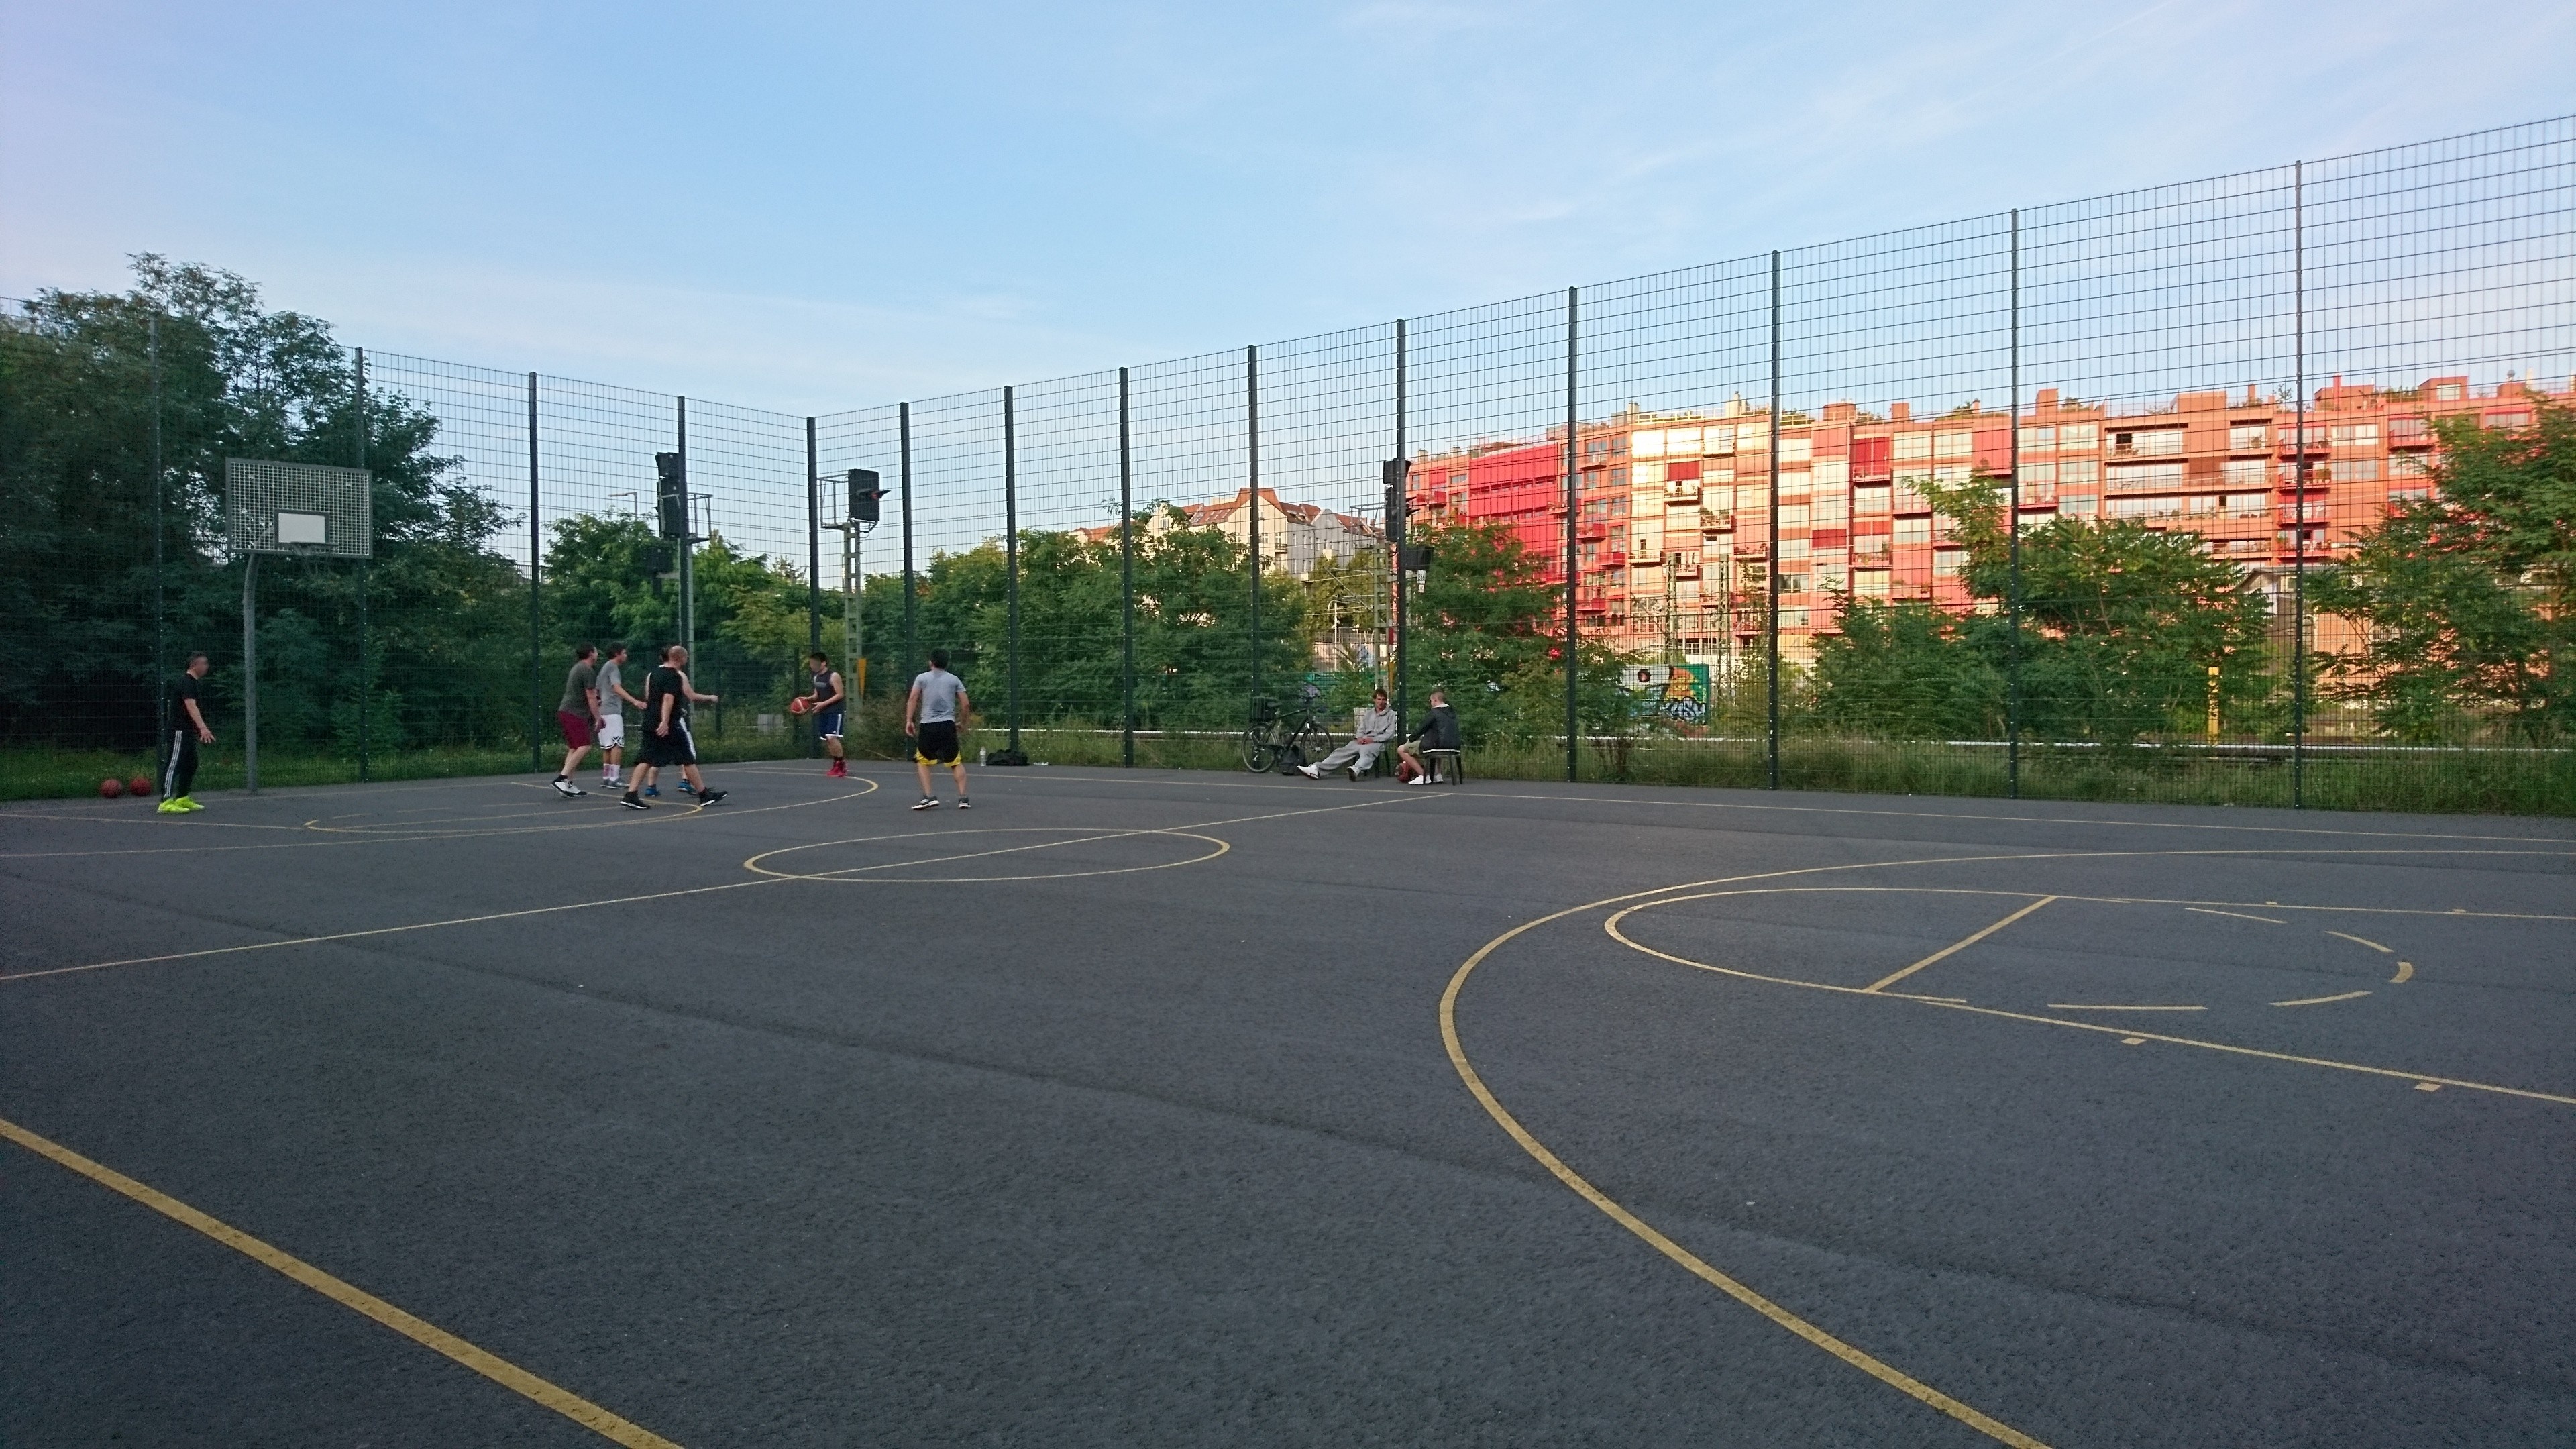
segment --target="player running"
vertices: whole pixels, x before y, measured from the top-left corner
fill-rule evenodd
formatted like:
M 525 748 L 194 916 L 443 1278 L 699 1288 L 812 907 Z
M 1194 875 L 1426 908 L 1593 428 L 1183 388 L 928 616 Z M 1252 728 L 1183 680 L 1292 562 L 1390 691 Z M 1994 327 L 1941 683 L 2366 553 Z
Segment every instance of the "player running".
M 174 727 L 163 779 L 163 799 L 157 807 L 158 814 L 184 814 L 205 808 L 189 794 L 198 764 L 198 744 L 212 744 L 215 736 L 206 723 L 201 710 L 201 682 L 210 666 L 204 653 L 191 654 L 185 669 L 172 686 L 173 698 L 186 718 Z
M 806 708 L 813 716 L 816 737 L 823 742 L 830 761 L 825 775 L 833 778 L 846 777 L 843 735 L 843 719 L 846 694 L 842 675 L 829 667 L 829 657 L 817 650 L 806 657 L 810 669 L 811 691 L 805 702 Z
M 662 768 L 677 766 L 703 805 L 718 803 L 728 792 L 707 789 L 701 776 L 688 721 L 691 702 L 716 702 L 717 695 L 695 692 L 684 670 L 689 658 L 686 648 L 674 643 L 664 650 L 664 662 L 648 674 L 643 738 L 638 768 L 619 802 L 627 809 L 650 809 L 638 795 L 638 784 L 650 789 Z
M 587 794 L 572 782 L 572 777 L 593 744 L 599 712 L 596 658 L 598 651 L 594 645 L 585 642 L 578 647 L 558 708 L 559 729 L 566 746 L 563 764 L 552 782 L 553 788 L 567 799 Z
M 931 668 L 916 677 L 906 701 L 904 728 L 916 742 L 915 758 L 923 797 L 910 809 L 918 811 L 935 808 L 939 803 L 932 791 L 932 766 L 944 764 L 952 769 L 957 791 L 957 808 L 971 808 L 966 792 L 966 777 L 960 750 L 959 732 L 972 707 L 961 679 L 947 670 L 948 656 L 944 649 L 933 649 L 928 657 Z

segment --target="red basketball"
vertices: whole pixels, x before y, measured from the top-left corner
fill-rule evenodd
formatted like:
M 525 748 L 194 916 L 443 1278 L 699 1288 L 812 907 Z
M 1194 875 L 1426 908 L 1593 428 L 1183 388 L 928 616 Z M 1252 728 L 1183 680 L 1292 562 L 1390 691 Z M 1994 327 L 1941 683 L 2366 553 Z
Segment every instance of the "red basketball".
M 128 794 L 138 798 L 144 797 L 153 793 L 153 785 L 150 778 L 138 775 L 131 778 L 126 782 L 126 790 Z
M 125 792 L 125 785 L 121 780 L 112 777 L 102 780 L 99 787 L 99 793 L 102 797 L 111 799 L 121 797 Z
M 804 696 L 791 698 L 788 704 L 789 714 L 800 715 L 806 712 L 808 702 Z

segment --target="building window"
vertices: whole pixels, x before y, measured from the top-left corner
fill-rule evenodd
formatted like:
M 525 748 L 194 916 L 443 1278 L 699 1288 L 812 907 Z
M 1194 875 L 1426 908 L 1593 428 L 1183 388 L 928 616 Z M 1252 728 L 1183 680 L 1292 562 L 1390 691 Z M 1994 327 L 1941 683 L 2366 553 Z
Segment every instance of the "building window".
M 1820 458 L 1813 460 L 1811 471 L 1812 482 L 1820 486 L 1841 487 L 1849 482 L 1849 460 L 1847 456 L 1842 457 Z
M 1879 599 L 1886 599 L 1890 593 L 1890 575 L 1885 569 L 1868 569 L 1854 574 L 1852 591 L 1855 597 Z
M 2429 485 L 2403 485 L 2390 488 L 2388 496 L 2392 503 L 2408 503 L 2429 499 L 2431 492 Z
M 2060 513 L 2065 516 L 2075 517 L 2093 515 L 2096 509 L 2096 498 L 2088 495 L 2060 495 Z
M 1783 466 L 1808 462 L 1812 457 L 1812 438 L 1807 436 L 1795 436 L 1781 438 L 1778 453 L 1778 460 Z
M 2244 452 L 2263 451 L 2268 449 L 2269 428 L 2262 424 L 2235 424 L 2230 427 L 2228 438 L 2228 449 L 2232 452 Z
M 2434 386 L 2434 396 L 2436 401 L 2458 401 L 2464 399 L 2464 386 L 2458 383 L 2439 383 Z
M 2533 416 L 2528 412 L 2495 412 L 2486 414 L 2483 419 L 2483 426 L 2489 429 L 2516 429 L 2529 426 Z
M 2053 461 L 2039 462 L 2026 462 L 2020 465 L 2018 472 L 2019 481 L 2026 486 L 2043 486 L 2056 484 L 2058 477 L 2058 465 Z
M 1660 462 L 1638 462 L 1629 471 L 1629 481 L 1636 485 L 1657 486 L 1667 481 L 1668 464 Z
M 2263 487 L 2268 463 L 2262 459 L 2229 459 L 2223 465 L 2223 481 L 2229 487 Z
M 2178 456 L 2184 452 L 2185 433 L 2181 428 L 2121 430 L 2113 434 L 2113 452 L 2117 455 L 2148 457 Z
M 1929 460 L 1932 455 L 1933 436 L 1927 432 L 1917 431 L 1895 434 L 1893 457 L 1899 461 L 1916 461 Z
M 1665 433 L 1660 430 L 1640 430 L 1632 434 L 1630 440 L 1630 451 L 1634 458 L 1661 458 L 1665 451 Z
M 1793 504 L 1784 501 L 1779 512 L 1779 525 L 1784 528 L 1802 528 L 1810 525 L 1810 509 L 1805 503 Z
M 2330 445 L 2334 447 L 2377 447 L 2379 440 L 2379 426 L 2375 423 L 2335 424 L 2329 428 Z
M 2051 451 L 2056 447 L 2057 431 L 2054 426 L 2026 426 L 2018 429 L 2018 446 L 2022 452 Z
M 1893 536 L 1896 544 L 1927 544 L 1931 538 L 1931 521 L 1927 518 L 1917 517 L 1895 519 Z
M 1964 555 L 1961 550 L 1943 549 L 1935 552 L 1934 559 L 1934 572 L 1936 576 L 1957 576 L 1960 572 Z
M 2424 441 L 2429 435 L 2427 420 L 2422 417 L 2390 417 L 2387 422 L 2389 440 L 2393 444 Z
M 2064 424 L 2060 426 L 2058 442 L 2060 450 L 2089 450 L 2098 446 L 2098 424 L 2084 423 L 2080 424 Z
M 2269 506 L 2269 495 L 2264 493 L 2227 494 L 2224 507 L 2230 517 L 2263 517 Z
M 2109 487 L 2116 490 L 2148 490 L 2178 487 L 2184 479 L 2185 466 L 2181 461 L 2155 463 L 2115 465 L 2110 474 Z
M 1973 433 L 1966 431 L 1942 431 L 1934 435 L 1933 457 L 1943 459 L 1969 458 L 1973 456 Z
M 1852 489 L 1852 506 L 1855 516 L 1885 516 L 1891 512 L 1892 502 L 1892 489 L 1888 487 L 1871 487 L 1863 486 Z
M 2379 460 L 2374 458 L 2361 459 L 2339 459 L 2330 464 L 2332 480 L 2338 482 L 2360 482 L 2377 481 L 2380 476 Z
M 2062 486 L 2090 486 L 2099 481 L 2100 464 L 2098 459 L 2065 459 L 2059 465 L 2059 481 Z

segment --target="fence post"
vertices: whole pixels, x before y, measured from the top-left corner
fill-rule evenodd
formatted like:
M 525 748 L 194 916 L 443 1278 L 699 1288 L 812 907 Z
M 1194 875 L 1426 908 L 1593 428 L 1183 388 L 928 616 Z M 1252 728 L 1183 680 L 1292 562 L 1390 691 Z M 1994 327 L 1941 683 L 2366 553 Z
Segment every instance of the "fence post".
M 1770 260 L 1770 335 L 1769 340 L 1770 394 L 1768 412 L 1769 443 L 1767 484 L 1768 514 L 1766 548 L 1767 788 L 1777 791 L 1781 783 L 1780 701 L 1779 696 L 1780 661 L 1779 634 L 1781 592 L 1779 524 L 1780 451 L 1779 442 L 1782 399 L 1781 252 L 1774 250 Z
M 2021 617 L 2021 482 L 2019 470 L 2020 322 L 2019 227 L 2018 207 L 2010 212 L 2009 390 L 2008 523 L 2009 578 L 2007 600 L 2007 752 L 2008 798 L 2019 797 L 2019 750 L 2021 719 L 2019 656 Z
M 809 555 L 808 592 L 809 653 L 822 652 L 820 610 L 820 505 L 819 460 L 816 417 L 808 416 L 806 420 L 806 454 L 808 478 L 808 549 Z
M 1003 387 L 1003 405 L 1008 655 L 1008 749 L 1017 764 L 1020 750 L 1020 623 L 1018 546 L 1016 522 L 1016 453 L 1014 391 L 1010 386 Z
M 1564 661 L 1566 672 L 1566 778 L 1570 783 L 1578 779 L 1580 742 L 1579 723 L 1579 540 L 1581 517 L 1578 460 L 1579 365 L 1578 360 L 1578 288 L 1566 289 L 1566 430 L 1563 456 L 1565 511 L 1565 600 Z
M 1257 346 L 1246 346 L 1247 490 L 1250 590 L 1249 611 L 1249 698 L 1258 699 L 1261 692 L 1261 618 L 1262 566 L 1260 528 L 1258 369 Z
M 166 781 L 171 736 L 166 661 L 166 598 L 164 496 L 166 492 L 162 410 L 162 382 L 159 358 L 156 314 L 147 318 L 147 354 L 151 386 L 150 471 L 152 490 L 151 507 L 153 542 L 154 614 L 153 682 L 159 763 L 156 777 Z
M 1405 737 L 1409 729 L 1409 623 L 1406 582 L 1401 549 L 1394 547 L 1392 526 L 1387 532 L 1391 556 L 1395 635 L 1394 696 L 1399 738 Z M 1400 462 L 1407 457 L 1406 411 L 1407 407 L 1407 335 L 1405 319 L 1398 318 L 1395 325 L 1395 398 L 1394 457 Z M 1398 503 L 1409 509 L 1409 499 L 1397 499 Z
M 541 655 L 541 535 L 540 510 L 539 389 L 538 374 L 532 370 L 527 377 L 527 444 L 530 562 L 529 658 L 531 673 L 531 770 L 543 770 L 543 673 Z
M 677 560 L 679 617 L 677 623 L 678 642 L 688 651 L 694 665 L 694 544 L 695 500 L 689 476 L 686 398 L 682 396 L 675 398 L 676 443 L 681 485 L 682 527 Z M 532 486 L 532 513 L 534 495 Z
M 245 570 L 242 607 L 243 646 L 244 778 L 245 793 L 258 794 L 258 746 L 256 620 L 256 549 L 244 552 Z
M 910 416 L 908 402 L 898 403 L 899 447 L 899 469 L 901 500 L 904 637 L 905 660 L 897 667 L 898 680 L 901 668 L 907 668 L 920 660 L 916 637 L 916 605 Z
M 2306 687 L 2304 578 L 2309 466 L 2305 449 L 2304 318 L 2304 271 L 2303 162 L 2293 162 L 2293 206 L 2294 398 L 2293 523 L 2294 559 L 2292 621 L 2293 642 L 2292 807 L 2303 808 Z
M 370 539 L 370 556 L 357 560 L 356 602 L 358 635 L 357 768 L 359 782 L 367 782 L 370 775 L 369 720 L 371 709 L 370 647 L 368 609 L 368 579 L 372 550 Z M 366 356 L 363 347 L 355 349 L 355 464 L 362 472 L 368 467 L 368 427 L 366 381 Z M 370 520 L 374 513 L 370 499 Z
M 1121 516 L 1122 602 L 1122 765 L 1132 769 L 1135 764 L 1135 640 L 1134 583 L 1135 545 L 1132 497 L 1130 393 L 1129 369 L 1123 366 L 1118 369 L 1118 447 Z

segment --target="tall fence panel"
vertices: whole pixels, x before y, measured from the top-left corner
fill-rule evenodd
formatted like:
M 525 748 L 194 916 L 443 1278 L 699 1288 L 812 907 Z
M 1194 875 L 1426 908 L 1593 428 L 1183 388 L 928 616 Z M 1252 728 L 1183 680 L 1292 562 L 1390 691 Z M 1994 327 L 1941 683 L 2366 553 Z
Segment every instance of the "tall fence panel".
M 223 451 L 376 469 L 379 556 L 363 569 L 298 558 L 264 568 L 257 603 L 273 776 L 544 760 L 574 642 L 692 643 L 735 751 L 806 750 L 781 708 L 817 645 L 887 698 L 944 647 L 1006 746 L 1035 730 L 1049 758 L 1214 764 L 1262 710 L 1315 708 L 1332 730 L 1379 685 L 1413 718 L 1442 689 L 1485 771 L 1740 784 L 2313 805 L 2576 809 L 2576 709 L 2560 668 L 2576 599 L 2534 488 L 2576 391 L 2576 118 L 2560 120 L 1948 222 L 1290 340 L 816 418 L 380 353 L 208 382 L 219 318 L 162 316 L 134 298 L 51 297 L 11 318 L 10 584 L 29 628 L 4 694 L 9 790 L 26 794 L 153 750 L 165 681 L 190 649 L 209 652 L 216 709 L 238 713 L 240 566 L 216 540 Z M 655 455 L 684 460 L 689 547 L 661 537 Z M 848 529 L 850 468 L 880 475 L 880 521 Z M 1382 464 L 1404 459 L 1405 550 L 1392 547 Z

